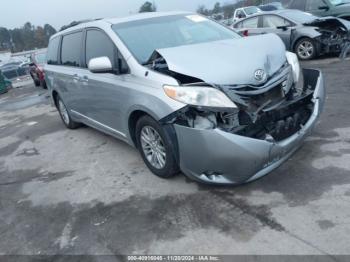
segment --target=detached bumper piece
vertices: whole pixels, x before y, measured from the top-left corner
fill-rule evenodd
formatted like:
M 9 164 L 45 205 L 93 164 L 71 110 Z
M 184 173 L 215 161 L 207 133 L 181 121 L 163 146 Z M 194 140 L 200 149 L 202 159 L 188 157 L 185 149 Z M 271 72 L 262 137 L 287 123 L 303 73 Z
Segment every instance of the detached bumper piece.
M 310 133 L 315 125 L 324 105 L 325 97 L 324 82 L 320 70 L 304 69 L 303 73 L 304 83 L 300 92 L 287 99 L 288 92 L 282 94 L 272 88 L 262 94 L 245 91 L 239 95 L 239 99 L 248 106 L 238 112 L 223 113 L 217 112 L 207 114 L 206 118 L 202 115 L 186 124 L 182 113 L 182 117 L 177 116 L 173 121 L 177 136 L 180 166 L 182 171 L 191 178 L 205 183 L 216 184 L 239 184 L 252 181 L 261 177 L 275 169 L 290 157 L 302 144 L 304 140 Z M 282 90 L 285 83 L 282 78 Z M 193 115 L 193 112 L 187 113 L 187 115 Z M 281 84 L 277 82 L 276 87 Z

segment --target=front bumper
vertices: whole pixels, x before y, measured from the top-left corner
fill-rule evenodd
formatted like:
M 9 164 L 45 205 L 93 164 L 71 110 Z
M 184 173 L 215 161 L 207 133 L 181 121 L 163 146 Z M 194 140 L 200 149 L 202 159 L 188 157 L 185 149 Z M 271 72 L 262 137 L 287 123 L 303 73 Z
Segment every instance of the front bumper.
M 313 100 L 314 104 L 314 108 L 311 116 L 308 121 L 298 132 L 284 140 L 277 142 L 271 142 L 237 135 L 223 131 L 219 129 L 211 129 L 211 130 L 191 128 L 176 124 L 174 125 L 178 140 L 180 168 L 184 174 L 191 178 L 205 183 L 216 184 L 239 184 L 252 181 L 261 177 L 267 174 L 276 168 L 289 158 L 302 144 L 306 137 L 310 134 L 318 119 L 323 108 L 325 100 L 325 91 L 323 77 L 321 71 L 310 69 L 304 70 L 304 78 L 307 84 L 312 86 L 314 90 Z

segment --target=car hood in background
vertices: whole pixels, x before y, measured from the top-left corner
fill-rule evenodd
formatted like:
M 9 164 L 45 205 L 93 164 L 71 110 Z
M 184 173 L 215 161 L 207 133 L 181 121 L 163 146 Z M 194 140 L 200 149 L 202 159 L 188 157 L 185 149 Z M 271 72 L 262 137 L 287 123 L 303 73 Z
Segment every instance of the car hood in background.
M 166 60 L 169 70 L 185 75 L 200 79 L 207 83 L 223 85 L 239 85 L 243 84 L 256 85 L 262 84 L 255 79 L 255 73 L 258 69 L 262 69 L 266 72 L 268 76 L 271 76 L 281 68 L 286 61 L 285 50 L 285 46 L 278 36 L 273 34 L 248 37 L 197 44 L 155 50 Z
M 306 26 L 311 26 L 323 28 L 329 28 L 340 27 L 344 29 L 345 30 L 350 31 L 350 22 L 344 19 L 333 17 L 321 17 L 317 19 L 307 23 L 302 24 Z

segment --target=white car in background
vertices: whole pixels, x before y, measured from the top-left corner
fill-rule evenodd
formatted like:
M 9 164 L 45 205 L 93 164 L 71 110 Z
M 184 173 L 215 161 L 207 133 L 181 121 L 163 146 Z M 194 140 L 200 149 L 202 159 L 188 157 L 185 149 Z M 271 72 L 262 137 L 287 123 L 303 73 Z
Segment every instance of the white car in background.
M 256 6 L 249 6 L 247 7 L 237 8 L 234 13 L 233 20 L 233 22 L 235 22 L 241 19 L 248 17 L 257 13 L 263 12 Z

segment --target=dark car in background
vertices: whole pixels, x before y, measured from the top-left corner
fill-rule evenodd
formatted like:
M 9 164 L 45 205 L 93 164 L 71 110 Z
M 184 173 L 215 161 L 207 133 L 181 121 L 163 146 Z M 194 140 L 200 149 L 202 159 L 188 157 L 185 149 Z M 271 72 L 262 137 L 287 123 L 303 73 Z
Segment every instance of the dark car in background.
M 7 80 L 4 75 L 3 76 L 1 69 L 0 71 L 0 94 L 6 93 L 11 86 L 12 85 L 11 81 Z
M 46 61 L 46 52 L 39 52 L 31 55 L 30 74 L 35 84 L 35 86 L 40 86 L 44 88 L 46 88 L 45 75 L 44 70 L 43 68 Z
M 284 9 L 281 3 L 279 2 L 271 2 L 273 3 L 265 4 L 258 6 L 259 9 L 263 11 L 273 11 L 277 10 Z
M 342 19 L 331 17 L 323 18 L 317 17 L 308 13 L 297 10 L 284 9 L 276 11 L 260 13 L 235 23 L 233 27 L 245 36 L 273 33 L 277 34 L 283 41 L 287 49 L 296 53 L 301 60 L 309 60 L 323 54 L 336 53 L 340 53 L 344 55 L 349 47 L 350 39 L 349 28 L 350 30 L 350 22 Z
M 2 72 L 3 76 L 7 79 L 12 82 L 12 87 L 16 87 L 21 84 L 20 83 L 28 80 L 28 77 L 30 80 L 30 78 L 26 64 L 22 61 L 10 61 L 0 67 L 0 69 Z
M 350 21 L 350 0 L 291 0 L 287 8 L 293 9 L 297 9 L 311 13 L 317 16 L 325 17 L 326 16 L 332 16 L 342 18 Z

